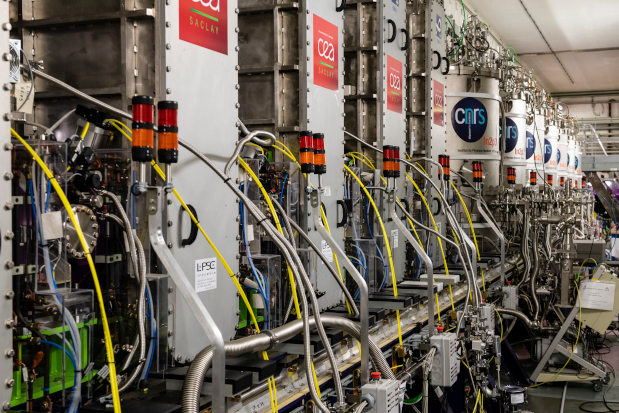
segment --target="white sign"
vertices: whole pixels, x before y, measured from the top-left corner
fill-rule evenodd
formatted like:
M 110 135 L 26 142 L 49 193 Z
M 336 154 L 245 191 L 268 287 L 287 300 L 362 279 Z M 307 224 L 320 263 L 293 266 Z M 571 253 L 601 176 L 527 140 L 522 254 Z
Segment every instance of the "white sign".
M 398 248 L 399 242 L 399 231 L 396 229 L 391 231 L 391 236 L 393 240 L 392 245 L 393 249 Z
M 322 252 L 325 257 L 327 258 L 328 262 L 333 262 L 333 253 L 330 247 L 327 243 L 326 241 L 322 240 L 321 245 Z
M 586 281 L 581 284 L 580 290 L 581 306 L 582 308 L 595 309 L 607 311 L 612 311 L 614 306 L 615 287 L 615 283 L 607 283 L 599 281 Z
M 205 258 L 207 259 L 195 260 L 195 291 L 200 292 L 215 289 L 217 288 L 217 267 L 216 258 Z

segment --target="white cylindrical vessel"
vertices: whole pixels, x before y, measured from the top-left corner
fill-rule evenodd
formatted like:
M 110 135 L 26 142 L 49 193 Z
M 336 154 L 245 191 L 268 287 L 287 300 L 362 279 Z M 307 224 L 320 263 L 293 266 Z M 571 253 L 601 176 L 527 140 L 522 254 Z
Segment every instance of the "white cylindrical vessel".
M 533 121 L 529 126 L 527 123 L 526 134 L 526 150 L 525 155 L 527 163 L 526 167 L 528 172 L 532 171 L 538 171 L 537 181 L 539 186 L 544 178 L 545 179 L 544 173 L 543 154 L 545 127 L 545 117 L 540 113 L 536 113 Z M 526 178 L 528 181 L 529 175 L 527 172 Z
M 466 97 L 448 97 L 446 106 L 449 110 L 450 125 L 447 129 L 447 154 L 451 159 L 451 168 L 457 170 L 466 162 L 475 161 L 483 161 L 484 186 L 497 186 L 499 182 L 499 171 L 500 153 L 498 136 L 500 131 L 500 109 L 499 102 L 493 99 Z M 467 84 L 470 80 L 470 76 L 458 75 L 449 75 L 447 79 L 448 90 L 453 93 L 473 92 L 499 96 L 499 83 L 498 79 L 482 76 L 478 77 L 476 90 L 469 90 Z M 467 168 L 471 168 L 470 163 Z
M 559 136 L 557 146 L 557 161 L 558 159 L 557 173 L 560 186 L 561 177 L 562 178 L 567 181 L 569 173 L 568 166 L 572 160 L 570 157 L 568 149 L 568 135 L 566 130 L 560 129 Z
M 510 167 L 516 168 L 516 184 L 526 184 L 528 177 L 526 173 L 526 167 L 527 163 L 526 152 L 527 142 L 526 135 L 527 131 L 526 118 L 526 101 L 519 99 L 512 99 L 507 104 L 509 111 L 506 115 L 506 123 L 504 163 L 506 169 Z M 507 173 L 503 174 L 506 178 Z
M 553 186 L 558 186 L 557 182 L 558 162 L 557 150 L 558 144 L 558 126 L 550 124 L 546 130 L 544 141 L 544 153 L 543 151 L 544 161 L 545 178 L 547 182 L 549 175 L 553 176 Z
M 568 158 L 568 177 L 577 183 L 579 189 L 580 187 L 580 181 L 576 172 L 576 142 L 573 136 L 568 135 L 568 146 L 567 150 Z

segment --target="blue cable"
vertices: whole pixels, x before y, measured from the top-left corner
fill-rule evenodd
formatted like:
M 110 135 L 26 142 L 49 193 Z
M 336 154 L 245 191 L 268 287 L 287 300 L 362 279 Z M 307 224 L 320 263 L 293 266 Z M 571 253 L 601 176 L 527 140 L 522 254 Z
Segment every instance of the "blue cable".
M 48 211 L 50 196 L 52 187 L 51 180 L 48 180 L 47 191 L 45 206 L 44 212 L 46 213 Z
M 149 362 L 147 368 L 145 377 L 148 378 L 149 373 L 151 368 L 153 359 L 154 359 L 155 349 L 155 345 L 153 345 L 152 350 L 152 351 Z M 146 309 L 150 308 L 150 295 L 148 291 L 148 288 L 146 288 L 146 292 L 147 304 Z M 154 331 L 150 331 L 152 336 L 151 340 L 155 340 L 157 337 L 157 332 L 155 327 Z M 151 327 L 153 324 L 151 314 L 147 311 L 146 310 L 146 315 L 151 321 Z
M 283 182 L 279 200 L 280 206 L 281 204 L 283 208 L 282 200 L 283 202 L 283 196 L 286 183 L 288 178 L 288 174 L 286 174 L 286 175 Z M 285 218 L 281 217 L 282 223 L 282 227 L 285 227 L 284 219 Z
M 246 256 L 250 265 L 250 267 L 259 287 L 259 292 L 262 296 L 265 301 L 265 307 L 267 307 L 265 310 L 265 321 L 268 330 L 269 316 L 268 318 L 269 313 L 268 304 L 269 302 L 266 295 L 262 290 L 259 280 L 257 272 L 253 264 L 253 260 L 247 254 Z M 239 201 L 241 221 L 242 233 L 243 238 L 246 251 L 249 249 L 245 235 L 244 215 L 243 206 L 243 202 Z M 239 187 L 240 190 L 242 190 L 242 183 Z
M 59 344 L 49 341 L 43 340 L 39 340 L 38 343 L 42 343 L 51 345 L 58 348 L 58 349 L 63 350 L 70 359 L 73 365 L 74 369 L 74 374 L 76 375 L 75 371 L 77 371 L 77 364 L 74 358 L 73 357 L 66 348 L 64 350 Z M 74 381 L 73 390 L 70 401 L 69 402 L 69 406 L 70 406 L 73 399 L 73 395 L 75 391 L 75 388 L 77 384 L 77 379 L 75 376 Z

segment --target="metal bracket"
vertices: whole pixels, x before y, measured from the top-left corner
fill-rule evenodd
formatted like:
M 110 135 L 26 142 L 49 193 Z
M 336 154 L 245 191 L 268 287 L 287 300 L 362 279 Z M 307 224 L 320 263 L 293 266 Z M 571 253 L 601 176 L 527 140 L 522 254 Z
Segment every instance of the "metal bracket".
M 174 282 L 178 290 L 186 301 L 209 340 L 214 351 L 213 356 L 213 384 L 212 411 L 216 413 L 223 413 L 225 409 L 225 398 L 224 394 L 225 386 L 225 353 L 223 336 L 184 273 L 181 267 L 172 254 L 166 243 L 163 232 L 163 228 L 167 228 L 167 222 L 165 227 L 162 222 L 162 212 L 165 208 L 166 198 L 161 188 L 148 188 L 146 196 L 149 216 L 149 234 L 152 247 Z

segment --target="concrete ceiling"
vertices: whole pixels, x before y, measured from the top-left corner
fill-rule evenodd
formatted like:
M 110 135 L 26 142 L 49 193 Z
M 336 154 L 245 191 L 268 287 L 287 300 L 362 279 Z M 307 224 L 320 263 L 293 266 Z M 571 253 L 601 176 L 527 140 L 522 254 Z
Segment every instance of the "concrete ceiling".
M 534 69 L 536 76 L 549 91 L 557 96 L 566 95 L 562 100 L 569 100 L 568 95 L 572 95 L 576 92 L 583 92 L 587 97 L 599 92 L 615 91 L 619 91 L 619 0 L 468 0 L 464 3 L 473 9 L 490 27 L 493 32 L 508 46 L 514 47 L 518 53 L 518 59 L 530 68 Z M 597 96 L 608 98 L 609 94 Z

